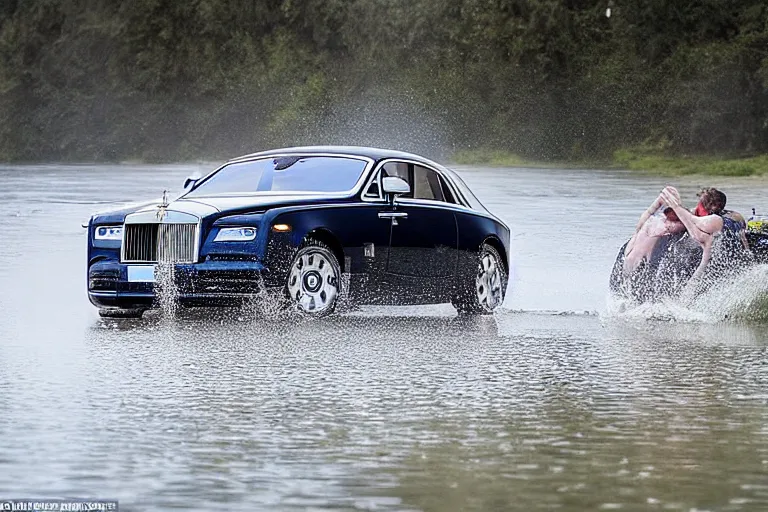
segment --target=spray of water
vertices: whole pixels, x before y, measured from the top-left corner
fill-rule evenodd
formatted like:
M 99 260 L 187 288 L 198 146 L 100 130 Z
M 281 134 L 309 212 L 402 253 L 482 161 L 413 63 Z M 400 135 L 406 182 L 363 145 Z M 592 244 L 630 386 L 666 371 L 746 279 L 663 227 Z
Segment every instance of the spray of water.
M 278 320 L 289 318 L 299 319 L 305 317 L 298 309 L 285 295 L 284 289 L 280 288 L 268 289 L 260 279 L 258 285 L 258 290 L 246 304 L 244 308 L 246 316 L 257 319 Z M 341 292 L 337 300 L 335 312 L 343 314 L 355 310 L 355 306 L 351 301 L 347 292 L 350 278 L 349 274 L 341 274 Z
M 291 314 L 291 310 L 285 307 L 285 298 L 281 290 L 268 289 L 264 284 L 262 279 L 259 279 L 257 285 L 258 290 L 244 306 L 243 308 L 245 316 L 257 319 L 267 319 L 274 320 L 286 317 Z
M 176 277 L 175 265 L 170 263 L 159 263 L 155 272 L 155 292 L 157 304 L 163 315 L 171 318 L 175 316 L 177 311 L 179 292 L 175 277 Z
M 735 320 L 746 321 L 768 321 L 768 265 L 755 265 L 740 271 L 721 276 L 709 283 L 703 293 L 700 287 L 693 285 L 686 287 L 679 296 L 667 298 L 657 302 L 638 303 L 610 294 L 606 309 L 600 316 L 606 318 L 618 317 L 630 319 L 642 319 L 693 322 L 706 322 L 710 323 Z

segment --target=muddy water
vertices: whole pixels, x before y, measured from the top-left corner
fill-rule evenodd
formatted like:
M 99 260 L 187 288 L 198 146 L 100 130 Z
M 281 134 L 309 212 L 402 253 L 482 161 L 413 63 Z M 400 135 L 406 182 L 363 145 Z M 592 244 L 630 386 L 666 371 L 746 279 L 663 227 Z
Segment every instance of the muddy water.
M 369 309 L 316 322 L 264 314 L 264 310 L 178 310 L 175 315 L 153 314 L 142 320 L 101 321 L 85 297 L 85 237 L 80 224 L 92 211 L 178 189 L 184 177 L 198 166 L 0 168 L 0 497 L 95 497 L 120 499 L 122 510 L 304 510 L 314 508 L 380 510 L 765 510 L 768 500 L 768 328 L 756 323 L 718 322 L 724 312 L 753 308 L 743 295 L 760 298 L 768 277 L 762 269 L 693 305 L 667 304 L 655 309 L 614 310 L 606 297 L 607 279 L 616 251 L 665 182 L 616 172 L 502 169 L 459 169 L 484 202 L 512 227 L 514 273 L 504 311 L 490 318 L 460 319 L 447 307 Z M 674 180 L 689 202 L 700 185 L 717 185 L 728 193 L 730 206 L 747 214 L 752 206 L 768 207 L 763 181 Z

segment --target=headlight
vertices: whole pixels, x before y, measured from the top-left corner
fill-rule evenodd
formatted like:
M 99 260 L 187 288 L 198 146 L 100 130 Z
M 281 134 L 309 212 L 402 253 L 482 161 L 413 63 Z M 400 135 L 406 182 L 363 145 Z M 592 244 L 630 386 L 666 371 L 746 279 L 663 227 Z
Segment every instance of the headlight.
M 215 238 L 213 242 L 242 242 L 255 240 L 256 234 L 256 228 L 248 227 L 233 227 L 231 228 L 221 228 Z
M 94 236 L 96 240 L 122 240 L 123 226 L 99 226 L 95 228 L 95 234 Z

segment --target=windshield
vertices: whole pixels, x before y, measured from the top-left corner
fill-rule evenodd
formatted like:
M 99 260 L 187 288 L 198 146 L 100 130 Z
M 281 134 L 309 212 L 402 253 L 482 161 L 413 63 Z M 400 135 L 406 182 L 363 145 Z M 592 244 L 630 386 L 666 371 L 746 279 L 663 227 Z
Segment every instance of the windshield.
M 346 157 L 326 156 L 304 156 L 295 155 L 268 158 L 226 165 L 206 179 L 185 197 L 196 197 L 258 193 L 267 192 L 316 192 L 325 193 L 351 191 L 358 181 L 367 164 L 364 160 Z

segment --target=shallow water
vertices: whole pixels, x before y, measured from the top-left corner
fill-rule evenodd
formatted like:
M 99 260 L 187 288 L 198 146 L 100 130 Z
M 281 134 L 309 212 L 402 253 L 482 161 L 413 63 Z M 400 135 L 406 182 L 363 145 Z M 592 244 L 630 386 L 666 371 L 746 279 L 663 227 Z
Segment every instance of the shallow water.
M 768 507 L 768 328 L 759 323 L 718 322 L 724 312 L 754 307 L 744 297 L 759 302 L 768 277 L 763 268 L 690 306 L 675 304 L 620 310 L 607 301 L 607 280 L 616 252 L 631 232 L 638 216 L 666 182 L 619 172 L 503 169 L 459 169 L 484 203 L 511 226 L 514 273 L 504 311 L 490 318 L 458 319 L 450 307 L 377 308 L 317 321 L 263 314 L 264 310 L 179 310 L 176 315 L 152 314 L 141 320 L 100 320 L 85 296 L 85 232 L 79 225 L 95 210 L 176 190 L 195 166 L 44 166 L 0 169 L 0 497 L 82 497 L 119 498 L 122 510 L 211 509 L 250 510 L 362 509 L 367 510 L 762 510 Z M 764 205 L 766 184 L 757 180 L 699 182 L 689 179 L 675 181 L 690 202 L 701 185 L 721 186 L 729 196 L 729 206 L 744 213 Z

